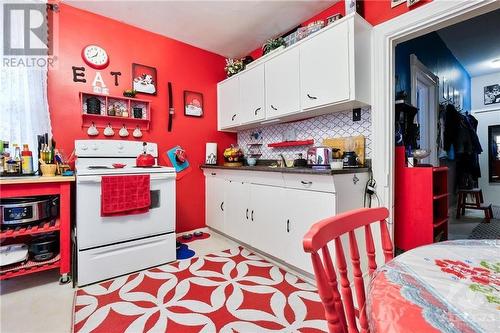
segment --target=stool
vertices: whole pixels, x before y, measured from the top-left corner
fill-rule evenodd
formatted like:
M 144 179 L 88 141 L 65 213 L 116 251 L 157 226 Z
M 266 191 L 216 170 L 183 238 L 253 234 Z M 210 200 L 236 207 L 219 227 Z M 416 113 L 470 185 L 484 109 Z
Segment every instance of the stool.
M 483 204 L 484 200 L 482 190 L 478 188 L 474 189 L 468 189 L 458 190 L 457 204 L 456 219 L 460 218 L 461 215 L 465 215 L 465 209 L 469 209 L 482 210 L 485 212 L 485 219 L 487 223 L 493 217 L 492 208 L 492 204 Z M 468 195 L 471 195 L 474 201 L 469 203 L 467 200 Z

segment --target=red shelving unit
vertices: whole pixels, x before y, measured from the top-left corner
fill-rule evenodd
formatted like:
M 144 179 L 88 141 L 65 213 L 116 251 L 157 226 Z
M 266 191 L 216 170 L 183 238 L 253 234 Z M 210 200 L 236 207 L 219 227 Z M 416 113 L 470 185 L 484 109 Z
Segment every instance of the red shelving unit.
M 118 96 L 105 95 L 92 93 L 80 92 L 80 107 L 82 114 L 82 127 L 89 127 L 92 123 L 99 128 L 105 128 L 109 123 L 114 129 L 119 129 L 124 125 L 130 129 L 134 129 L 137 125 L 142 130 L 149 130 L 151 113 L 151 101 L 134 98 L 130 98 Z M 100 114 L 91 114 L 87 113 L 87 108 L 86 103 L 89 98 L 97 98 L 100 102 Z M 107 115 L 108 106 L 116 104 L 125 108 L 128 115 L 127 117 Z M 138 108 L 142 109 L 142 118 L 134 118 L 134 108 Z
M 272 148 L 285 147 L 299 146 L 310 145 L 314 144 L 314 140 L 312 139 L 308 140 L 296 141 L 287 141 L 283 142 L 273 143 L 268 144 L 268 147 Z
M 60 282 L 68 282 L 71 264 L 70 237 L 71 201 L 71 184 L 75 181 L 75 177 L 66 177 L 57 176 L 53 177 L 31 177 L 24 179 L 18 177 L 10 179 L 6 178 L 0 179 L 1 192 L 0 193 L 0 198 L 10 198 L 30 196 L 34 196 L 59 195 L 59 218 L 52 221 L 48 221 L 32 226 L 20 227 L 13 229 L 8 229 L 0 231 L 0 244 L 4 245 L 16 243 L 25 243 L 30 236 L 44 233 L 57 232 L 59 236 L 59 255 L 49 260 L 41 262 L 36 262 L 29 260 L 26 262 L 0 268 L 0 280 L 6 279 L 47 270 L 59 268 L 61 276 Z
M 395 244 L 397 248 L 406 251 L 422 245 L 429 244 L 447 239 L 448 231 L 448 200 L 447 183 L 448 167 L 407 167 L 405 156 L 405 147 L 396 147 L 395 172 Z

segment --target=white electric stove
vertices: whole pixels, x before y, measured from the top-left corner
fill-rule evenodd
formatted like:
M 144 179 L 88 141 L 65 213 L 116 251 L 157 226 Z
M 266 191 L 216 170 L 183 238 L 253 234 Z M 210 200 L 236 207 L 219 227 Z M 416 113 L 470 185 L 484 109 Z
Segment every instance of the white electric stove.
M 143 150 L 143 142 L 115 140 L 75 140 L 76 164 L 76 221 L 77 275 L 78 285 L 81 286 L 170 262 L 176 259 L 175 214 L 175 184 L 176 174 L 174 168 L 159 166 L 148 168 L 135 167 L 135 159 Z M 101 180 L 103 176 L 125 175 L 146 174 L 150 175 L 151 206 L 147 213 L 132 215 L 101 217 Z M 147 143 L 146 150 L 158 160 L 158 149 L 156 143 Z M 126 164 L 124 168 L 113 168 L 114 163 Z

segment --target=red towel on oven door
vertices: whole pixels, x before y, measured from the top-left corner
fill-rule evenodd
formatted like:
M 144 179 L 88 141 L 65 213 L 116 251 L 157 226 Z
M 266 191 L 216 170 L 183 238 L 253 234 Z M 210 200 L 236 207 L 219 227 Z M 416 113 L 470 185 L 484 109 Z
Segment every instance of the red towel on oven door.
M 145 213 L 149 211 L 150 203 L 150 175 L 125 175 L 123 176 L 102 176 L 101 189 L 101 216 L 112 216 L 129 215 Z

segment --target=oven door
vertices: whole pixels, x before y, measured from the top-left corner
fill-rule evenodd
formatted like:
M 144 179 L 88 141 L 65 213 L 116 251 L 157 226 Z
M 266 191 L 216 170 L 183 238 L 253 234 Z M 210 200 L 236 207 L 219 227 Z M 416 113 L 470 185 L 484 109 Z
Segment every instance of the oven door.
M 175 173 L 155 173 L 150 175 L 151 206 L 149 212 L 141 214 L 110 217 L 101 217 L 101 175 L 86 175 L 77 177 L 77 184 L 76 203 L 77 207 L 76 220 L 76 226 L 79 250 L 83 250 L 151 236 L 175 231 Z

